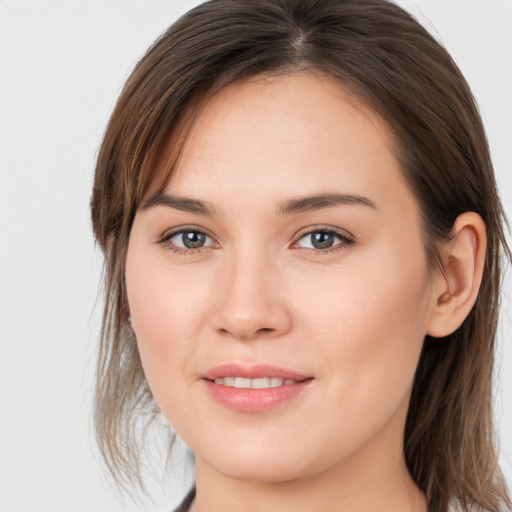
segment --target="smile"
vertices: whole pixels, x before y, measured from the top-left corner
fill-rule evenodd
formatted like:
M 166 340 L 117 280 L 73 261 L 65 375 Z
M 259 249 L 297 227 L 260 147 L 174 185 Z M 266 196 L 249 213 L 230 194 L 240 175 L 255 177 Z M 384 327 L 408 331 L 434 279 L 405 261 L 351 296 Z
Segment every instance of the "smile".
M 241 389 L 263 389 L 279 387 L 285 385 L 295 384 L 298 381 L 291 379 L 285 379 L 277 377 L 268 377 L 249 379 L 251 378 L 237 377 L 219 377 L 214 380 L 214 383 L 230 387 Z
M 267 364 L 248 365 L 233 363 L 229 363 L 212 368 L 201 376 L 209 396 L 217 403 L 226 408 L 234 411 L 248 413 L 262 412 L 279 407 L 290 401 L 299 399 L 310 387 L 315 379 L 311 374 L 305 374 L 289 369 Z

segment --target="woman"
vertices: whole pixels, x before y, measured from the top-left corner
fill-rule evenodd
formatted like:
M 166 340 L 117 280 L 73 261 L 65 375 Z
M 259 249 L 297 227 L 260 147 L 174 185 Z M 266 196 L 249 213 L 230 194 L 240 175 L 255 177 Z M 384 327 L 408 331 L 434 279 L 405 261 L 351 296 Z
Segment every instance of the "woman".
M 503 234 L 503 216 L 481 120 L 466 82 L 446 51 L 406 12 L 385 0 L 212 0 L 188 12 L 149 49 L 128 80 L 110 120 L 98 158 L 92 202 L 93 229 L 106 257 L 106 302 L 98 371 L 96 423 L 99 442 L 110 470 L 119 479 L 137 480 L 137 449 L 133 445 L 135 422 L 142 416 L 150 420 L 160 411 L 195 455 L 196 485 L 180 508 L 196 512 L 224 510 L 445 511 L 452 506 L 497 511 L 511 505 L 494 450 L 491 405 L 492 368 L 498 307 L 501 256 L 509 253 Z

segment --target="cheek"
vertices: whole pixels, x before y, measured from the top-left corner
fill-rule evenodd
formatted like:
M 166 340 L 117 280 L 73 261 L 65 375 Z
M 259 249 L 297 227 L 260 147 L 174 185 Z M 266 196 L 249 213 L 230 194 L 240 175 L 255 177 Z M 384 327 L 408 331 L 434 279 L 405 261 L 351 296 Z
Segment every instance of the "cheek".
M 127 295 L 140 356 L 145 375 L 156 402 L 173 427 L 180 425 L 183 419 L 190 416 L 190 389 L 196 389 L 197 368 L 203 369 L 208 368 L 209 347 L 211 343 L 201 344 L 206 340 L 212 342 L 212 333 L 205 333 L 213 305 L 215 290 L 212 268 L 206 264 L 198 264 L 192 269 L 190 265 L 169 264 L 167 254 L 142 245 L 134 244 L 128 251 L 126 270 Z
M 407 261 L 397 256 L 384 253 L 365 260 L 364 255 L 358 255 L 357 266 L 349 264 L 336 270 L 329 269 L 330 278 L 313 273 L 304 273 L 295 294 L 304 297 L 304 290 L 308 289 L 310 293 L 300 303 L 301 312 L 295 316 L 303 321 L 307 339 L 316 340 L 315 349 L 320 358 L 327 362 L 329 378 L 333 384 L 329 387 L 344 396 L 343 402 L 350 405 L 353 411 L 365 415 L 370 406 L 374 413 L 381 409 L 383 415 L 401 402 L 409 392 L 422 348 L 429 311 L 429 278 L 421 250 Z
M 176 343 L 183 343 L 194 338 L 201 322 L 201 309 L 207 294 L 206 285 L 208 278 L 200 265 L 190 269 L 188 264 L 171 263 L 172 259 L 165 249 L 148 243 L 140 232 L 144 230 L 137 223 L 137 217 L 133 227 L 127 254 L 126 275 L 127 297 L 134 327 L 141 345 L 151 345 L 153 350 L 160 350 L 162 354 L 171 348 L 176 349 Z

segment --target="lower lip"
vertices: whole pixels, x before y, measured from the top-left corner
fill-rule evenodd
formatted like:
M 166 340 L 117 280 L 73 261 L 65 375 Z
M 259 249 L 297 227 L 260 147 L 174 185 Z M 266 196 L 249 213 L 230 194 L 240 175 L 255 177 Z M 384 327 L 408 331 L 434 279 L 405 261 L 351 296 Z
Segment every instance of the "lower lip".
M 209 380 L 204 380 L 208 390 L 211 395 L 216 401 L 232 410 L 243 412 L 259 412 L 269 410 L 287 401 L 300 396 L 311 383 L 313 379 L 309 379 L 304 381 L 272 388 L 260 389 L 247 389 L 231 387 L 217 384 Z

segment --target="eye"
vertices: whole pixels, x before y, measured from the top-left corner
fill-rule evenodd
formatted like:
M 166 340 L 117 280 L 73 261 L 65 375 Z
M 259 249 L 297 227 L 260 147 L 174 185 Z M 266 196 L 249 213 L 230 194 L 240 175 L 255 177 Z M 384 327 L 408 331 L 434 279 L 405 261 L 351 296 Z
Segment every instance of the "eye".
M 295 245 L 301 248 L 308 249 L 317 252 L 331 252 L 342 249 L 354 244 L 354 240 L 346 235 L 334 230 L 321 229 L 317 229 L 302 235 L 299 240 Z
M 202 231 L 195 229 L 181 229 L 180 231 L 176 231 L 169 234 L 158 242 L 161 243 L 174 252 L 181 254 L 188 254 L 205 247 L 209 247 L 213 245 L 213 241 L 212 238 Z

